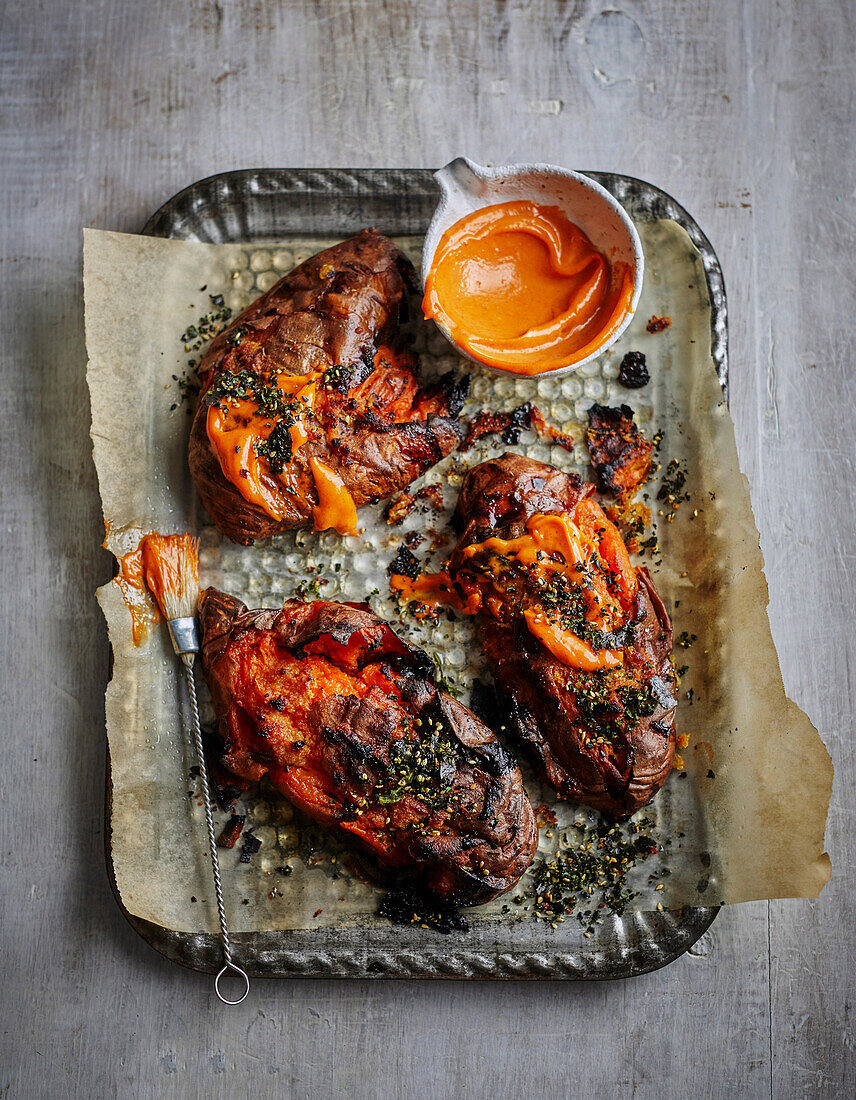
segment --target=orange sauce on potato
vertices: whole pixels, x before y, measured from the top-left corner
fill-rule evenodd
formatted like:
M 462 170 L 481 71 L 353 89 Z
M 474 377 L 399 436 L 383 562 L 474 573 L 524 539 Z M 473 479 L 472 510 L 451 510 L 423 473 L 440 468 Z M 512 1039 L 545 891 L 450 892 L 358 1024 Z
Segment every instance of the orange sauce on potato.
M 313 521 L 315 530 L 320 531 L 332 528 L 342 535 L 357 535 L 357 512 L 353 498 L 340 477 L 334 470 L 316 457 L 310 457 L 308 461 L 315 483 L 318 496 L 318 504 L 313 507 Z
M 526 534 L 510 541 L 494 537 L 465 548 L 462 556 L 468 561 L 493 555 L 535 570 L 543 577 L 559 573 L 571 585 L 581 588 L 586 606 L 585 619 L 597 628 L 608 632 L 628 621 L 639 584 L 621 536 L 596 502 L 583 499 L 576 508 L 573 520 L 569 515 L 539 514 L 529 517 Z M 453 579 L 446 571 L 434 574 L 425 573 L 413 579 L 394 574 L 389 584 L 407 602 L 417 602 L 429 607 L 450 606 L 462 614 L 471 615 L 483 610 L 500 619 L 515 598 L 486 571 Z M 596 649 L 560 624 L 559 616 L 530 600 L 520 608 L 528 630 L 563 664 L 590 672 L 623 664 L 622 649 Z M 601 570 L 591 566 L 596 555 L 609 573 L 609 582 Z
M 218 405 L 209 405 L 206 422 L 207 434 L 224 476 L 238 489 L 244 498 L 261 508 L 274 519 L 281 520 L 287 512 L 290 496 L 266 461 L 256 450 L 257 443 L 268 439 L 276 424 L 276 419 L 263 415 L 256 400 L 247 397 L 238 399 L 229 397 Z M 316 372 L 302 376 L 276 375 L 275 382 L 284 395 L 292 397 L 310 413 L 314 407 L 317 382 L 321 374 Z M 289 430 L 294 455 L 309 439 L 305 417 L 299 416 Z
M 536 375 L 580 362 L 598 349 L 616 331 L 629 311 L 634 287 L 634 266 L 621 261 L 612 263 L 559 208 L 520 200 L 489 206 L 465 216 L 448 229 L 439 242 L 425 286 L 423 313 L 445 327 L 457 344 L 477 360 L 522 375 Z

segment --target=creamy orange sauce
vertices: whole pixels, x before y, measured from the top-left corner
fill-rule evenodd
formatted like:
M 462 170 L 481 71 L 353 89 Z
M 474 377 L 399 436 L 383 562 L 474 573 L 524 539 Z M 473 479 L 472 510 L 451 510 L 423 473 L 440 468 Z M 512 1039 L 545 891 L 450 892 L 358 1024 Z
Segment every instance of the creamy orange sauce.
M 533 611 L 526 609 L 523 614 L 529 631 L 562 663 L 586 671 L 594 671 L 622 665 L 623 657 L 621 650 L 595 650 L 587 643 L 571 632 L 564 629 L 556 622 L 551 620 L 542 612 Z
M 142 551 L 142 543 L 137 549 L 126 554 L 118 559 L 119 571 L 115 579 L 131 617 L 133 643 L 138 647 L 148 636 L 149 630 L 160 618 L 157 608 L 149 594 L 144 581 Z
M 342 535 L 357 535 L 357 512 L 353 498 L 340 477 L 334 470 L 315 457 L 310 457 L 308 461 L 315 483 L 318 496 L 318 504 L 313 507 L 313 520 L 315 529 L 320 531 L 332 528 Z
M 582 590 L 586 606 L 585 618 L 596 627 L 607 632 L 628 621 L 639 583 L 620 535 L 595 501 L 583 500 L 573 515 L 533 515 L 527 522 L 527 534 L 508 541 L 493 537 L 465 548 L 462 556 L 469 561 L 491 555 L 516 561 L 543 574 L 558 573 Z M 415 601 L 428 607 L 450 606 L 466 616 L 482 611 L 501 619 L 515 598 L 490 573 L 478 572 L 452 579 L 447 571 L 433 574 L 424 573 L 414 579 L 394 574 L 389 584 L 408 603 Z M 548 614 L 543 607 L 536 604 L 521 607 L 526 627 L 561 663 L 588 671 L 612 668 L 624 662 L 622 649 L 596 649 L 561 625 L 557 616 Z M 610 585 L 601 571 L 591 567 L 595 553 L 610 570 Z
M 228 398 L 219 405 L 209 405 L 206 422 L 207 434 L 224 476 L 238 488 L 244 498 L 261 508 L 274 519 L 281 520 L 287 513 L 291 497 L 281 477 L 273 474 L 266 460 L 256 453 L 256 443 L 268 439 L 276 424 L 276 420 L 261 413 L 257 402 L 250 398 Z M 283 394 L 299 402 L 309 415 L 314 407 L 317 382 L 321 375 L 316 371 L 308 375 L 298 376 L 279 375 L 274 379 Z M 299 416 L 289 430 L 294 455 L 309 439 L 305 416 Z
M 630 308 L 634 285 L 634 266 L 621 261 L 612 263 L 559 208 L 526 201 L 513 201 L 487 207 L 459 219 L 440 239 L 425 286 L 423 312 L 447 329 L 454 340 L 477 360 L 522 375 L 536 375 L 580 362 L 602 346 L 621 324 Z
M 448 572 L 442 571 L 434 574 L 423 573 L 413 579 L 394 573 L 389 581 L 392 590 L 398 592 L 406 603 L 416 602 L 428 607 L 450 606 L 463 615 L 475 615 L 482 607 L 482 593 L 475 588 L 464 597 L 454 587 Z

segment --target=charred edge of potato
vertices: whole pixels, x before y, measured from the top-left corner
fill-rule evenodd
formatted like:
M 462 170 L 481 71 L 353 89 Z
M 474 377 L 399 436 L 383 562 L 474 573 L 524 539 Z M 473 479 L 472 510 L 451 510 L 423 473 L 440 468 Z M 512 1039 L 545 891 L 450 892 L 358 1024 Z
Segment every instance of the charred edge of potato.
M 616 409 L 594 403 L 588 414 L 588 427 L 585 433 L 586 442 L 589 448 L 592 465 L 603 488 L 626 503 L 647 478 L 651 468 L 653 444 L 642 436 L 634 420 L 633 410 L 625 404 Z

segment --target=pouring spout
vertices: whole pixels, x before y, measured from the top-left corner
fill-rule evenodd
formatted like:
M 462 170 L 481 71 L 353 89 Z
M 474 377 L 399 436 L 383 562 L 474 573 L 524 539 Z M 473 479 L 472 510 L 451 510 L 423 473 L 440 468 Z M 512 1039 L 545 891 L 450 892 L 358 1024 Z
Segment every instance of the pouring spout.
M 487 178 L 490 174 L 490 170 L 465 157 L 457 157 L 436 172 L 434 176 L 446 198 L 461 195 L 469 195 L 481 198 L 486 194 Z

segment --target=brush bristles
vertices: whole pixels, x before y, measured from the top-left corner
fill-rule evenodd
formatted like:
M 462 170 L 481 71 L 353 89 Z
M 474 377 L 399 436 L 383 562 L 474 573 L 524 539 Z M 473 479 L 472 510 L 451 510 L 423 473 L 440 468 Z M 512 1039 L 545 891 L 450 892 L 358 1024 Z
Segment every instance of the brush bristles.
M 166 620 L 195 616 L 198 599 L 198 540 L 188 534 L 164 536 L 154 533 L 145 537 L 142 543 L 142 560 L 144 577 Z

